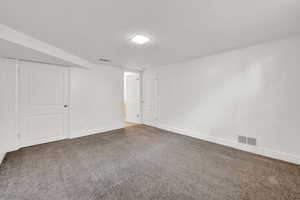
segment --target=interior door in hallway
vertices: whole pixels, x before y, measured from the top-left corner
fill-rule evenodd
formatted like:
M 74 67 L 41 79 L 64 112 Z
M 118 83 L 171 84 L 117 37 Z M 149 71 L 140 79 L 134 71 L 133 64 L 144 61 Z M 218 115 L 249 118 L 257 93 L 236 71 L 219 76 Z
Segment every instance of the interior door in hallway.
M 140 100 L 141 102 L 140 95 L 140 75 L 137 73 L 131 73 L 133 74 L 125 75 L 126 86 L 125 89 L 125 102 L 126 116 L 125 120 L 126 122 L 137 123 L 141 123 L 141 107 Z
M 68 82 L 69 84 L 68 75 L 68 68 L 52 65 L 27 62 L 20 62 L 19 83 L 19 103 L 20 107 L 19 122 L 20 127 L 19 134 L 21 146 L 28 146 L 53 141 L 62 139 L 67 137 L 68 129 L 68 97 L 69 91 Z
M 154 75 L 144 74 L 143 79 L 143 123 L 146 124 L 151 125 L 151 124 L 156 122 L 157 118 L 158 100 L 158 88 L 157 90 L 158 84 L 157 86 L 158 82 L 157 77 Z

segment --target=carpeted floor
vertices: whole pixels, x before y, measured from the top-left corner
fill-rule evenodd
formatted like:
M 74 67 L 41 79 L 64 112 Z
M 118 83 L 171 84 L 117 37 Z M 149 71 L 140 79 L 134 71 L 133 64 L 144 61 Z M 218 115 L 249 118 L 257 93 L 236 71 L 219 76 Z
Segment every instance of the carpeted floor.
M 253 200 L 300 200 L 300 166 L 274 160 L 222 146 L 195 139 L 146 126 L 137 126 L 94 135 L 81 138 L 50 143 L 26 148 L 7 154 L 3 164 L 0 169 L 0 200 L 94 200 L 98 199 L 121 200 L 156 200 L 160 199 L 167 200 Z

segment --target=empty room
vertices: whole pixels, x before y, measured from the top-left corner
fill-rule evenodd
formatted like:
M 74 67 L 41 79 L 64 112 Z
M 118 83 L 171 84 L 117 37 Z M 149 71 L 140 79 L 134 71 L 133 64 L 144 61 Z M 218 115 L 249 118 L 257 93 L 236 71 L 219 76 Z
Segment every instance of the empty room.
M 129 0 L 91 0 L 87 1 L 65 0 L 25 0 L 0 0 L 0 200 L 300 200 L 300 0 L 295 0 Z

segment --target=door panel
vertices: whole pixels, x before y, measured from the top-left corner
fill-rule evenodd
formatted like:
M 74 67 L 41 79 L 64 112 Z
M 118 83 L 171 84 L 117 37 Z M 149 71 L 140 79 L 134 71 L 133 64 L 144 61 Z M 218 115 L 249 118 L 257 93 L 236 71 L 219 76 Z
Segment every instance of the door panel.
M 22 146 L 28 146 L 62 139 L 67 137 L 68 129 L 68 107 L 65 108 L 64 105 L 68 104 L 68 69 L 66 68 L 53 65 L 42 64 L 26 62 L 20 62 L 20 94 L 19 102 L 20 108 L 20 138 Z
M 143 122 L 146 124 L 154 123 L 157 119 L 157 93 L 158 95 L 157 86 L 157 79 L 155 76 L 145 75 L 144 74 L 143 81 Z
M 130 75 L 127 75 L 125 76 L 126 80 L 126 88 L 125 92 L 126 98 L 126 119 L 124 119 L 128 122 L 137 123 L 141 123 L 141 119 L 140 108 L 141 110 L 140 101 L 140 78 L 139 74 L 134 74 Z
M 30 76 L 31 76 L 29 80 L 30 82 L 30 105 L 62 105 L 64 102 L 64 72 L 56 69 L 36 69 L 31 71 L 30 72 Z

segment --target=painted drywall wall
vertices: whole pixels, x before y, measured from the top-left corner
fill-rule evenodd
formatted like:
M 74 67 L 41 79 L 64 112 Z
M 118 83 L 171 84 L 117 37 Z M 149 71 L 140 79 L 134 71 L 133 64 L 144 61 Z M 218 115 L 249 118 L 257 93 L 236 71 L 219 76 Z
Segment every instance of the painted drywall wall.
M 250 151 L 300 164 L 300 103 L 300 37 L 296 37 L 262 44 L 244 49 L 236 50 L 191 61 L 156 68 L 158 79 L 158 120 L 156 125 L 166 129 L 173 130 L 181 133 Z M 254 148 L 237 144 L 238 134 L 257 138 L 258 146 Z
M 12 148 L 15 143 L 17 138 L 16 127 L 16 88 L 16 62 L 8 60 L 0 59 L 0 156 L 3 157 L 7 150 Z
M 70 138 L 78 137 L 124 127 L 123 120 L 123 110 L 122 106 L 123 102 L 123 69 L 113 67 L 100 65 L 92 69 L 74 68 L 70 68 Z M 20 148 L 17 133 L 17 68 L 17 62 L 13 60 L 1 59 L 0 62 L 0 142 L 0 158 L 7 152 Z
M 121 69 L 112 67 L 99 67 L 90 70 L 74 68 L 71 71 L 71 137 L 76 137 L 80 136 L 124 127 L 123 100 L 123 72 Z

